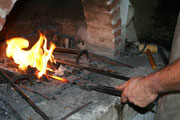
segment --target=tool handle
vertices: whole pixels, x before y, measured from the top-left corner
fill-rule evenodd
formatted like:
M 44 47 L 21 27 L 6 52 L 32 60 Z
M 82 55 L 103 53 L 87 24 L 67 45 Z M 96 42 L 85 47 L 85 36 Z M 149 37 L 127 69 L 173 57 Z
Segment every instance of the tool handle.
M 84 86 L 86 86 L 86 89 L 91 90 L 93 90 L 99 92 L 105 93 L 110 95 L 119 96 L 120 97 L 122 93 L 122 91 L 118 90 L 113 87 L 108 86 L 94 85 L 89 84 Z
M 148 57 L 148 58 L 150 62 L 152 69 L 154 69 L 155 71 L 156 67 L 157 69 L 156 64 L 152 55 L 150 49 L 148 49 L 146 50 Z
M 110 95 L 117 96 L 121 97 L 122 93 L 122 91 L 118 90 L 113 87 L 107 86 L 98 85 L 90 84 L 85 84 L 82 86 L 81 84 L 81 87 L 86 89 L 87 90 L 93 90 L 98 92 L 105 93 Z M 156 105 L 158 102 L 158 98 L 151 103 L 151 104 Z
M 56 46 L 55 51 L 63 53 L 74 54 L 78 54 L 79 52 L 79 50 L 71 49 L 67 48 L 59 47 Z
M 158 51 L 160 56 L 163 61 L 165 65 L 168 65 L 169 61 L 162 49 L 159 49 Z

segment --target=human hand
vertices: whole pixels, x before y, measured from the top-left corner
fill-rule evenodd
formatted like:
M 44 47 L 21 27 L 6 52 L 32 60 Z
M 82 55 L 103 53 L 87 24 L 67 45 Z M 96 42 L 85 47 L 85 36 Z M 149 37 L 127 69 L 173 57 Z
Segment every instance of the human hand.
M 129 100 L 129 102 L 134 104 L 140 107 L 145 107 L 147 106 L 157 98 L 158 94 L 159 93 L 156 93 L 152 85 L 152 80 L 148 80 L 144 77 L 142 76 L 138 76 L 140 77 L 136 77 L 132 78 L 126 82 L 120 85 L 115 87 L 116 89 L 124 91 L 123 92 L 121 97 L 121 101 L 124 103 L 128 102 Z

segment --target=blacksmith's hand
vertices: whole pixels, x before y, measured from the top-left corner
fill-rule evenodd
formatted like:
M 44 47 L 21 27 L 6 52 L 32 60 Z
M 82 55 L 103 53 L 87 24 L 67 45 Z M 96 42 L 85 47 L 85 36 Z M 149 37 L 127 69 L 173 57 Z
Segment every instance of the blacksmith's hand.
M 129 102 L 134 104 L 140 107 L 145 107 L 147 106 L 156 99 L 158 95 L 152 86 L 151 81 L 152 80 L 148 80 L 148 78 L 142 76 L 138 76 L 138 77 L 131 78 L 131 79 L 124 83 L 118 86 L 116 86 L 116 89 L 123 91 L 121 98 L 122 103 L 124 103 Z

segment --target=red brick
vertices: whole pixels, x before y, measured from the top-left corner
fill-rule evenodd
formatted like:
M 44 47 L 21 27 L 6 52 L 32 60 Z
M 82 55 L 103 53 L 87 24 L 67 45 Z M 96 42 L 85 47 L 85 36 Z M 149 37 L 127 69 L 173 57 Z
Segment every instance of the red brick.
M 92 24 L 96 25 L 100 27 L 101 26 L 112 28 L 113 28 L 112 22 L 110 19 L 109 21 L 103 20 L 105 21 L 94 19 L 86 19 L 87 26 L 88 25 L 92 25 Z
M 112 22 L 112 17 L 110 13 L 103 13 L 89 12 L 85 12 L 86 20 L 91 20 L 91 19 L 95 20 L 93 19 L 98 20 L 103 22 L 107 21 L 108 22 Z
M 113 33 L 113 29 L 108 29 L 107 27 L 103 27 L 102 25 L 102 27 L 90 26 L 88 25 L 89 30 L 90 29 L 94 29 L 99 31 L 110 32 L 108 33 Z
M 119 45 L 120 47 L 121 40 L 120 38 L 113 42 L 114 38 L 121 35 L 121 30 L 116 31 L 118 32 L 113 33 L 113 30 L 118 28 L 121 27 L 121 19 L 117 19 L 116 23 L 113 25 L 112 23 L 115 18 L 120 15 L 120 9 L 117 5 L 117 8 L 112 11 L 114 11 L 111 15 L 110 11 L 118 4 L 119 4 L 120 0 L 113 0 L 111 4 L 107 6 L 107 2 L 110 0 L 82 0 L 83 7 L 85 16 L 86 16 L 87 31 L 89 35 L 90 39 L 86 42 L 90 45 L 89 47 L 94 51 L 92 52 L 95 52 L 113 57 L 115 56 L 119 56 L 120 54 Z M 96 46 L 95 48 L 90 47 L 91 46 Z
M 5 18 L 1 18 L 0 16 L 0 26 L 3 26 L 5 22 Z
M 121 33 L 121 29 L 117 31 L 114 33 L 115 38 L 116 37 L 119 36 Z
M 112 14 L 113 19 L 114 18 L 120 15 L 120 7 L 119 7 L 117 8 L 116 9 Z
M 100 13 L 109 12 L 109 6 L 105 4 L 104 5 L 100 5 L 92 4 L 94 5 L 84 4 L 83 7 L 84 11 L 91 12 L 95 12 Z
M 115 49 L 119 47 L 121 42 L 121 38 L 118 38 L 116 41 L 115 39 L 114 46 Z
M 114 49 L 114 45 L 112 41 L 112 39 L 110 39 L 102 37 L 91 37 L 91 38 L 88 43 L 89 43 L 95 46 L 99 46 L 103 48 L 104 47 L 105 48 L 109 48 L 113 50 Z
M 107 32 L 102 31 L 94 29 L 89 29 L 88 27 L 88 30 L 87 30 L 90 35 L 91 36 L 98 37 L 96 38 L 101 37 L 113 39 L 114 37 L 113 33 Z
M 120 54 L 120 49 L 115 49 L 114 53 L 114 57 L 118 57 Z
M 119 0 L 113 0 L 113 1 L 110 5 L 109 7 L 111 11 L 117 4 L 118 4 Z
M 85 1 L 81 0 L 83 5 L 85 4 L 89 5 L 105 5 L 106 4 L 108 0 L 83 0 Z M 92 6 L 90 6 L 90 7 L 91 7 Z
M 116 19 L 116 22 L 113 26 L 113 28 L 119 28 L 117 27 L 121 26 L 121 19 L 120 17 L 117 21 Z
M 12 8 L 13 4 L 12 0 L 0 0 L 0 8 L 3 9 L 8 9 L 6 10 L 10 9 L 9 10 Z
M 94 20 L 92 21 L 88 21 L 87 24 L 89 28 L 91 28 L 104 31 L 110 32 L 114 31 L 113 30 L 112 24 L 108 23 L 106 23 L 99 21 Z

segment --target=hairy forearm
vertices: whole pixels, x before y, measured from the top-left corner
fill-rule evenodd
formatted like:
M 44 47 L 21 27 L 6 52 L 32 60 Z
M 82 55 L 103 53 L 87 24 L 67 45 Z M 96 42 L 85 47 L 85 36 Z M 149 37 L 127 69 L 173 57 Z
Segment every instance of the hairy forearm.
M 179 59 L 173 63 L 162 69 L 157 72 L 151 74 L 145 77 L 145 78 L 154 90 L 154 92 L 161 93 L 165 93 L 173 91 L 180 91 L 180 59 Z

